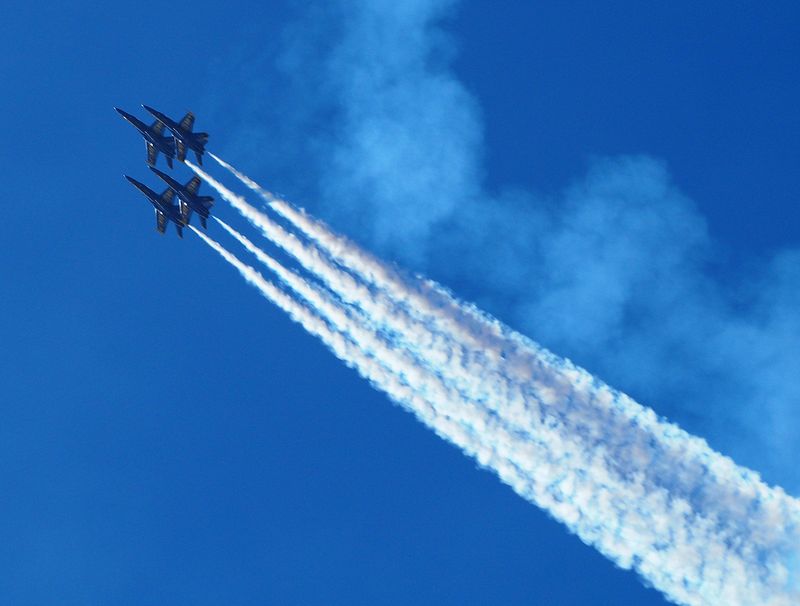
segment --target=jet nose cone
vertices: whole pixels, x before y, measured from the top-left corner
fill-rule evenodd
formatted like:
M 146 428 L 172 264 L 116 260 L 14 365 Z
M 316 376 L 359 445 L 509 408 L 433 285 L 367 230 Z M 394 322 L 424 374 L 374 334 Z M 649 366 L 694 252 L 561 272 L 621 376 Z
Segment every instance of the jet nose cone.
M 144 104 L 142 104 L 142 108 L 148 112 L 150 114 L 158 119 L 161 115 L 162 117 L 164 115 L 162 114 L 153 108 Z

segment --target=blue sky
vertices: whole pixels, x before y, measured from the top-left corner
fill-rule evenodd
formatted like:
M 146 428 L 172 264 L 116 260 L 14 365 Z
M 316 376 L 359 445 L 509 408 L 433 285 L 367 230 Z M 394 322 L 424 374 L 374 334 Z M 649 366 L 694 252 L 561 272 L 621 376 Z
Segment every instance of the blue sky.
M 414 1 L 395 9 L 383 2 L 298 6 L 287 3 L 141 4 L 127 9 L 76 4 L 63 12 L 35 2 L 19 5 L 0 23 L 3 131 L 0 170 L 5 187 L 2 266 L 0 476 L 7 490 L 0 502 L 0 595 L 10 604 L 161 603 L 418 604 L 663 604 L 661 597 L 584 545 L 368 386 L 256 294 L 194 238 L 158 237 L 148 203 L 122 179 L 123 172 L 153 185 L 138 135 L 111 110 L 116 105 L 142 115 L 141 102 L 175 115 L 195 110 L 198 128 L 211 133 L 210 148 L 384 256 L 431 275 L 732 455 L 798 494 L 796 392 L 787 377 L 797 370 L 796 271 L 800 88 L 795 75 L 800 15 L 792 3 L 609 3 L 600 10 L 595 3 L 463 3 Z M 217 213 L 245 227 L 221 201 Z M 355 135 L 376 132 L 376 149 Z

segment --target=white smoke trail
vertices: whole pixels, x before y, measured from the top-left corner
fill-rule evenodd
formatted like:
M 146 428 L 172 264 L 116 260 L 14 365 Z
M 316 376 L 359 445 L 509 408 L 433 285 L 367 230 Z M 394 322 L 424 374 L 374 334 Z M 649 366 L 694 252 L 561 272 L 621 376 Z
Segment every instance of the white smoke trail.
M 445 364 L 451 359 L 464 357 L 465 353 L 458 343 L 444 337 L 439 333 L 430 331 L 404 309 L 380 292 L 373 293 L 349 273 L 331 263 L 316 247 L 307 245 L 250 204 L 243 198 L 228 189 L 198 167 L 187 161 L 187 165 L 254 225 L 260 229 L 263 235 L 295 258 L 308 270 L 316 275 L 345 302 L 361 307 L 364 312 L 364 320 L 376 331 L 388 330 L 401 339 L 409 350 L 417 353 L 422 352 L 437 365 Z
M 392 348 L 375 332 L 371 331 L 353 317 L 352 313 L 337 302 L 333 296 L 314 284 L 308 282 L 291 270 L 286 268 L 255 245 L 247 238 L 219 218 L 215 217 L 216 222 L 220 225 L 284 283 L 288 287 L 305 300 L 315 312 L 325 319 L 336 330 L 347 336 L 364 352 L 374 357 L 389 371 L 394 373 L 419 391 L 440 402 L 449 402 L 457 396 L 436 378 L 429 380 L 425 372 L 407 351 Z
M 255 245 L 249 239 L 215 216 L 216 221 L 263 264 L 277 275 L 284 283 L 307 301 L 340 329 L 358 337 L 359 344 L 372 353 L 380 347 L 382 360 L 401 358 L 402 374 L 407 375 L 419 370 L 420 366 L 436 375 L 436 379 L 443 384 L 438 389 L 447 391 L 445 398 L 464 397 L 480 401 L 490 394 L 486 377 L 470 377 L 466 379 L 462 373 L 449 374 L 441 371 L 442 364 L 449 369 L 453 347 L 434 336 L 429 338 L 427 331 L 411 322 L 401 320 L 402 314 L 396 314 L 391 306 L 382 305 L 379 299 L 361 287 L 350 292 L 337 292 L 358 306 L 351 309 L 340 306 L 330 295 L 286 268 Z M 349 275 L 343 279 L 327 280 L 331 284 L 336 285 L 353 280 Z M 386 325 L 392 330 L 388 335 L 383 329 Z M 333 272 L 342 272 L 335 268 L 328 268 Z M 416 344 L 414 340 L 418 335 L 420 343 Z M 434 354 L 438 349 L 444 356 Z M 461 390 L 457 395 L 452 390 Z M 424 347 L 422 354 L 419 345 Z M 417 383 L 421 380 L 417 375 Z
M 796 578 L 790 577 L 789 559 L 798 548 L 799 504 L 778 489 L 769 489 L 752 473 L 736 467 L 733 462 L 712 451 L 705 443 L 658 419 L 653 413 L 612 390 L 589 375 L 533 345 L 524 356 L 533 361 L 528 380 L 520 389 L 542 405 L 530 409 L 525 423 L 542 449 L 532 460 L 552 463 L 542 474 L 533 474 L 534 484 L 525 494 L 622 566 L 634 568 L 674 600 L 688 604 L 717 604 L 722 598 L 736 604 L 792 604 L 798 599 Z M 488 404 L 506 418 L 510 403 L 500 397 Z M 511 345 L 515 348 L 527 342 L 519 335 Z
M 331 294 L 286 268 L 255 245 L 246 237 L 220 219 L 215 217 L 216 221 L 231 235 L 279 278 L 287 286 L 304 299 L 312 309 L 335 329 L 357 345 L 361 351 L 374 358 L 388 371 L 401 379 L 434 406 L 435 410 L 444 411 L 450 416 L 458 418 L 463 425 L 473 431 L 478 431 L 494 450 L 501 453 L 509 463 L 519 468 L 529 470 L 544 459 L 542 453 L 533 458 L 525 454 L 527 438 L 523 439 L 513 430 L 499 423 L 478 403 L 473 401 L 468 394 L 462 394 L 437 375 L 420 366 L 418 360 L 406 350 L 392 346 L 375 331 L 369 329 L 363 321 L 363 316 L 342 307 Z M 527 478 L 524 484 L 518 482 L 513 488 L 525 497 L 532 492 L 531 480 Z
M 423 322 L 432 320 L 442 325 L 445 331 L 457 331 L 473 345 L 481 348 L 485 355 L 502 356 L 508 347 L 507 332 L 501 324 L 476 308 L 459 302 L 444 288 L 430 280 L 418 279 L 411 284 L 390 267 L 342 236 L 333 232 L 322 223 L 310 217 L 302 210 L 277 197 L 231 165 L 214 154 L 208 153 L 212 158 L 239 179 L 242 183 L 255 192 L 277 212 L 294 225 L 333 259 L 359 275 L 365 281 L 387 291 L 396 301 L 402 304 L 413 314 L 417 314 Z
M 265 280 L 258 271 L 242 262 L 213 239 L 190 225 L 191 229 L 208 245 L 239 271 L 246 281 L 258 289 L 262 295 L 288 314 L 292 320 L 300 324 L 311 334 L 321 339 L 337 357 L 356 370 L 376 387 L 413 412 L 424 422 L 434 428 L 441 435 L 462 448 L 477 459 L 480 464 L 495 469 L 505 479 L 510 472 L 507 460 L 497 460 L 497 453 L 480 441 L 469 428 L 476 425 L 485 428 L 489 423 L 488 417 L 480 410 L 475 415 L 465 414 L 465 408 L 439 397 L 436 406 L 417 392 L 417 388 L 402 382 L 398 375 L 388 371 L 382 363 L 354 341 L 345 322 L 334 312 L 336 320 L 342 322 L 341 332 L 333 331 L 323 318 L 285 293 L 269 281 Z M 417 377 L 417 382 L 424 382 L 423 378 Z M 514 471 L 513 477 L 519 477 L 519 473 Z M 310 298 L 317 299 L 313 293 Z M 499 444 L 503 440 L 494 440 Z M 375 348 L 374 344 L 366 346 Z
M 758 502 L 767 488 L 751 473 L 744 474 L 760 488 L 758 498 L 742 494 L 735 489 L 743 472 L 712 451 L 705 442 L 692 437 L 673 426 L 659 421 L 652 412 L 615 392 L 584 371 L 556 357 L 492 319 L 487 329 L 477 333 L 499 337 L 506 335 L 505 366 L 511 368 L 505 386 L 497 380 L 491 361 L 475 356 L 446 356 L 446 362 L 457 364 L 455 369 L 449 364 L 439 365 L 440 374 L 450 374 L 457 386 L 464 388 L 473 399 L 483 400 L 489 408 L 530 436 L 534 436 L 538 430 L 536 419 L 542 415 L 555 419 L 567 429 L 578 433 L 592 427 L 592 432 L 605 438 L 607 450 L 614 449 L 616 458 L 622 460 L 639 451 L 646 452 L 651 441 L 651 458 L 660 462 L 645 468 L 641 478 L 657 490 L 669 485 L 672 496 L 686 498 L 697 494 L 697 477 L 704 477 L 702 501 L 713 507 L 715 502 Z M 348 246 L 347 240 L 329 232 L 325 226 L 294 211 L 293 221 L 299 216 L 303 217 L 302 229 L 316 241 L 326 246 L 333 242 L 341 251 Z M 357 259 L 355 273 L 368 279 L 358 268 L 366 264 L 379 266 L 381 262 L 358 250 L 350 255 L 340 254 L 339 259 L 343 261 Z M 214 155 L 219 163 L 233 172 L 242 181 L 267 199 L 275 200 L 267 191 Z M 379 314 L 384 322 L 402 330 L 384 307 L 370 312 Z M 707 461 L 716 460 L 715 473 L 706 474 Z M 474 321 L 482 321 L 482 315 L 466 311 Z M 402 288 L 401 282 L 386 289 L 391 291 Z M 745 528 L 751 529 L 754 520 L 747 518 Z M 457 307 L 458 302 L 450 296 L 449 303 Z M 511 354 L 521 349 L 523 356 Z M 381 273 L 371 272 L 372 280 Z M 456 338 L 463 336 L 463 331 L 457 331 Z M 364 306 L 363 297 L 356 304 Z M 416 309 L 433 307 L 419 305 Z
M 425 422 L 435 424 L 436 413 L 431 406 L 412 394 L 410 388 L 401 384 L 397 378 L 390 377 L 386 370 L 374 359 L 359 351 L 356 345 L 348 340 L 343 334 L 332 330 L 324 320 L 267 280 L 252 267 L 244 263 L 217 242 L 193 226 L 187 226 L 225 260 L 240 272 L 243 278 L 261 292 L 263 296 L 288 314 L 292 320 L 298 323 L 308 332 L 317 337 L 340 359 L 350 367 L 354 368 L 374 385 L 381 389 L 388 385 L 399 392 L 391 391 L 392 395 L 396 395 L 398 401 L 405 405 Z
M 334 354 L 401 405 L 408 409 L 438 434 L 474 457 L 480 465 L 494 470 L 500 478 L 522 496 L 537 499 L 531 492 L 531 480 L 514 463 L 514 459 L 538 458 L 546 468 L 546 453 L 539 444 L 520 441 L 493 424 L 486 413 L 479 410 L 464 417 L 465 408 L 457 403 L 439 400 L 432 404 L 429 398 L 419 394 L 415 388 L 402 382 L 397 376 L 387 371 L 380 362 L 360 348 L 343 333 L 333 331 L 321 317 L 283 292 L 253 268 L 244 263 L 214 240 L 192 226 L 189 226 L 203 241 L 231 265 L 266 298 L 284 311 L 311 334 L 317 336 Z M 549 476 L 553 477 L 556 471 L 564 475 L 566 467 L 550 467 Z M 515 456 L 510 456 L 516 445 L 521 449 Z M 553 501 L 552 497 L 543 494 L 542 498 Z
M 342 358 L 396 400 L 412 408 L 423 421 L 437 429 L 438 433 L 477 458 L 481 464 L 491 468 L 520 495 L 549 510 L 561 519 L 572 520 L 582 534 L 594 532 L 593 528 L 580 520 L 580 513 L 570 501 L 580 494 L 591 500 L 599 495 L 621 495 L 626 487 L 608 478 L 604 484 L 598 484 L 596 478 L 605 476 L 602 459 L 586 460 L 582 451 L 552 428 L 543 427 L 536 441 L 522 440 L 494 423 L 483 411 L 468 411 L 466 406 L 448 401 L 439 390 L 423 389 L 426 404 L 433 403 L 432 407 L 419 408 L 421 400 L 414 387 L 398 383 L 395 375 L 388 375 L 360 350 L 355 351 L 335 333 L 327 330 L 325 322 L 314 324 L 312 313 L 288 298 L 251 268 L 247 267 L 201 233 L 200 235 L 267 296 L 291 314 L 313 333 L 318 335 Z M 640 527 L 640 535 L 654 535 L 652 519 L 641 511 L 629 511 L 627 524 Z M 677 553 L 682 558 L 697 557 L 690 546 Z M 446 420 L 431 418 L 444 409 Z M 664 494 L 650 496 L 651 500 L 664 499 Z M 351 339 L 347 326 L 340 326 Z M 275 261 L 269 261 L 271 268 L 277 269 Z M 357 335 L 356 339 L 363 341 L 364 335 Z M 378 351 L 385 358 L 389 353 Z M 246 243 L 246 238 L 240 236 L 240 241 Z M 651 542 L 658 537 L 650 536 Z M 279 294 L 285 298 L 276 299 Z
M 514 400 L 499 413 L 523 427 L 535 408 L 521 392 L 520 386 L 536 379 L 531 371 L 546 361 L 556 365 L 563 362 L 536 344 L 470 305 L 460 302 L 435 282 L 419 278 L 411 283 L 372 255 L 270 192 L 211 152 L 211 157 L 264 199 L 271 207 L 294 225 L 333 259 L 356 274 L 360 279 L 376 287 L 376 292 L 371 292 L 350 280 L 332 278 L 338 271 L 317 254 L 310 260 L 297 255 L 297 246 L 285 247 L 286 235 L 276 232 L 270 219 L 201 171 L 197 172 L 257 226 L 261 227 L 264 235 L 294 255 L 308 270 L 316 274 L 344 300 L 363 309 L 368 319 L 382 323 L 406 337 L 404 344 L 435 371 L 449 370 L 459 386 L 470 391 L 475 398 L 489 402 Z M 552 391 L 553 375 L 548 371 L 538 378 L 548 392 Z
M 474 398 L 481 400 L 518 388 L 497 372 L 486 372 L 496 366 L 488 359 L 488 348 L 468 349 L 442 331 L 429 329 L 420 317 L 420 312 L 413 314 L 405 307 L 392 300 L 381 290 L 372 292 L 347 272 L 331 263 L 316 247 L 307 245 L 250 204 L 241 196 L 237 195 L 198 167 L 187 161 L 187 165 L 245 217 L 262 231 L 263 235 L 294 257 L 308 270 L 316 275 L 343 300 L 363 310 L 362 321 L 370 325 L 373 330 L 383 332 L 385 337 L 401 344 L 431 370 L 455 388 L 469 390 Z M 517 411 L 527 416 L 526 404 L 518 397 Z M 457 367 L 458 371 L 447 376 L 442 370 Z M 505 353 L 498 349 L 495 362 L 499 362 Z M 515 365 L 526 369 L 530 362 Z M 218 162 L 224 162 L 213 155 Z M 248 178 L 240 174 L 240 179 Z M 248 180 L 255 187 L 259 186 Z

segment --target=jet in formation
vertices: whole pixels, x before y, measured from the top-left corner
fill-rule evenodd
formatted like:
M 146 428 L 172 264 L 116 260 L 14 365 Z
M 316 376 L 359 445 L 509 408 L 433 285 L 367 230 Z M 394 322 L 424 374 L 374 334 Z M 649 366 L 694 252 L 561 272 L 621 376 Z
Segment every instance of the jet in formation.
M 183 238 L 183 228 L 188 225 L 188 217 L 183 214 L 180 209 L 174 202 L 174 198 L 175 192 L 169 187 L 160 194 L 154 191 L 142 183 L 129 176 L 124 175 L 126 179 L 144 194 L 149 200 L 155 208 L 156 222 L 156 227 L 159 233 L 165 233 L 168 221 L 172 221 L 175 225 L 179 237 Z
M 113 108 L 128 122 L 134 126 L 143 136 L 146 144 L 147 162 L 148 166 L 155 166 L 159 152 L 163 154 L 169 167 L 173 168 L 173 160 L 176 156 L 175 145 L 172 137 L 163 135 L 165 124 L 157 120 L 149 126 L 131 114 L 119 108 Z
M 183 238 L 183 228 L 189 225 L 192 213 L 196 213 L 203 228 L 207 229 L 207 222 L 214 197 L 198 195 L 201 182 L 200 177 L 194 176 L 184 184 L 155 168 L 158 153 L 163 153 L 169 167 L 173 169 L 173 159 L 177 158 L 181 162 L 185 161 L 187 150 L 193 150 L 199 163 L 202 164 L 202 158 L 208 138 L 208 133 L 192 133 L 195 117 L 190 111 L 178 124 L 163 114 L 147 106 L 143 106 L 147 111 L 155 116 L 155 122 L 149 126 L 134 116 L 116 107 L 115 110 L 141 133 L 145 140 L 147 151 L 147 163 L 153 172 L 169 186 L 160 195 L 142 183 L 125 174 L 125 178 L 145 195 L 155 208 L 157 230 L 161 233 L 165 233 L 169 221 L 174 223 L 179 237 Z M 169 129 L 172 136 L 163 135 L 165 128 Z M 174 203 L 176 195 L 178 203 Z
M 202 156 L 205 151 L 205 145 L 209 137 L 208 133 L 192 131 L 195 119 L 194 114 L 189 112 L 177 123 L 162 113 L 144 104 L 142 107 L 170 130 L 173 136 L 176 149 L 177 159 L 182 162 L 185 161 L 187 150 L 191 150 L 195 153 L 198 163 L 202 166 Z
M 178 196 L 181 215 L 186 217 L 187 224 L 193 211 L 199 216 L 202 227 L 207 229 L 207 221 L 210 209 L 213 205 L 214 198 L 210 196 L 199 196 L 198 192 L 201 182 L 200 178 L 196 176 L 192 177 L 186 184 L 182 184 L 163 172 L 151 166 L 152 171 L 167 184 L 170 189 Z

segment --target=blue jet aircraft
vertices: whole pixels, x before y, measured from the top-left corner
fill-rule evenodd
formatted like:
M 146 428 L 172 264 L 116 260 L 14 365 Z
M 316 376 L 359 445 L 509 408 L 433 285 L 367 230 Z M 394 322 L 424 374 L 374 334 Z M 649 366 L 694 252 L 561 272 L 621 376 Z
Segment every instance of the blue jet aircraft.
M 200 217 L 200 222 L 203 228 L 207 229 L 207 221 L 210 209 L 213 205 L 214 198 L 210 196 L 201 196 L 197 195 L 201 182 L 199 177 L 195 176 L 184 185 L 180 183 L 168 175 L 151 166 L 151 170 L 167 184 L 172 191 L 178 196 L 181 213 L 181 215 L 186 217 L 187 224 L 190 220 L 193 211 Z
M 183 227 L 188 224 L 188 217 L 184 216 L 179 209 L 173 202 L 174 192 L 172 189 L 168 188 L 160 195 L 143 184 L 130 177 L 125 174 L 125 178 L 136 187 L 148 198 L 155 208 L 157 228 L 159 233 L 165 233 L 168 220 L 171 220 L 175 225 L 179 237 L 183 238 Z
M 192 132 L 192 130 L 195 118 L 192 112 L 189 112 L 177 123 L 162 113 L 155 110 L 149 106 L 143 105 L 142 107 L 168 128 L 173 135 L 177 152 L 177 159 L 182 162 L 185 161 L 187 149 L 194 151 L 199 164 L 202 165 L 202 158 L 209 135 L 203 132 Z
M 163 136 L 164 124 L 157 119 L 150 127 L 134 116 L 116 107 L 114 109 L 128 122 L 134 126 L 142 135 L 145 139 L 147 155 L 147 164 L 150 166 L 155 166 L 157 158 L 159 152 L 163 153 L 170 168 L 173 168 L 173 160 L 176 156 L 173 138 L 168 136 Z

